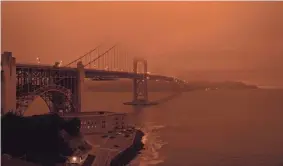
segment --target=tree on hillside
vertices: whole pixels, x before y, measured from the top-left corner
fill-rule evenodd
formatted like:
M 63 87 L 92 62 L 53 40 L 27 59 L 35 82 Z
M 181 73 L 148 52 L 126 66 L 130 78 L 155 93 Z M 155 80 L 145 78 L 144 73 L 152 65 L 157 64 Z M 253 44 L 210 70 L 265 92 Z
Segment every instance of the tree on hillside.
M 63 138 L 60 133 L 61 130 L 65 130 L 68 134 L 74 136 L 79 134 L 80 119 L 74 119 L 66 121 L 56 114 L 38 115 L 29 117 L 25 117 L 19 116 L 13 113 L 7 113 L 1 117 L 2 123 L 1 127 L 2 129 L 2 153 L 8 154 L 13 157 L 24 158 L 28 161 L 38 163 L 42 165 L 50 166 L 54 165 L 59 162 L 65 162 L 66 158 L 63 156 L 69 156 L 73 153 L 67 142 Z

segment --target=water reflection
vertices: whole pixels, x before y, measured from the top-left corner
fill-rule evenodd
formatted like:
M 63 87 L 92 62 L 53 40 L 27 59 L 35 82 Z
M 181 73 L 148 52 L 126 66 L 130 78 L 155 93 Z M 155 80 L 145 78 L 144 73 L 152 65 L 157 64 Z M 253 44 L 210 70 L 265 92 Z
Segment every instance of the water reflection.
M 142 118 L 146 115 L 144 115 L 144 111 L 146 111 L 146 107 L 139 106 L 137 107 L 133 107 L 133 113 L 130 114 L 130 122 L 138 128 L 140 128 L 144 133 L 145 134 L 143 138 L 142 137 L 142 141 L 144 144 L 144 149 L 143 149 L 138 157 L 129 164 L 132 166 L 137 166 L 156 165 L 164 162 L 164 156 L 161 156 L 159 152 L 162 147 L 168 143 L 164 141 L 160 138 L 160 134 L 161 130 L 165 128 L 165 125 L 159 124 L 154 122 L 150 122 L 142 121 L 148 118 Z
M 143 149 L 138 157 L 129 164 L 132 166 L 136 166 L 157 165 L 163 163 L 164 163 L 165 157 L 160 155 L 160 151 L 163 146 L 167 144 L 167 142 L 163 141 L 161 137 L 160 136 L 161 130 L 164 130 L 166 126 L 162 124 L 159 124 L 155 122 L 147 122 L 148 118 L 146 118 L 146 116 L 145 112 L 151 107 L 156 107 L 155 105 L 151 106 L 151 105 L 147 106 L 133 106 L 132 108 L 132 112 L 129 116 L 129 123 L 141 129 L 144 133 L 145 134 L 142 140 L 144 144 L 144 149 Z M 174 93 L 161 98 L 160 98 L 154 102 L 158 102 L 159 104 L 163 104 L 181 95 L 181 93 Z
M 164 162 L 164 156 L 161 156 L 159 152 L 162 147 L 168 143 L 164 141 L 160 138 L 159 131 L 166 127 L 163 125 L 159 125 L 155 123 L 151 122 L 148 122 L 141 126 L 141 129 L 145 134 L 142 140 L 145 146 L 140 155 L 133 161 L 132 161 L 130 165 L 133 166 L 137 166 L 156 165 Z

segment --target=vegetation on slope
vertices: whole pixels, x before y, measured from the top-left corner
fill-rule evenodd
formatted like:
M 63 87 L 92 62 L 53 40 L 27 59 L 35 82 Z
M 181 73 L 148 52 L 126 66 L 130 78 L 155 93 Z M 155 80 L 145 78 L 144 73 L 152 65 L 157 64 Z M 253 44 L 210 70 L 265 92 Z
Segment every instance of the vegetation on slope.
M 79 135 L 80 120 L 75 118 L 68 121 L 66 121 L 60 117 L 56 114 L 37 115 L 28 117 L 24 117 L 16 115 L 13 113 L 7 113 L 1 117 L 2 139 L 2 154 L 8 154 L 16 158 L 21 158 L 31 162 L 37 163 L 42 165 L 51 166 L 56 164 L 54 163 L 61 163 L 65 162 L 66 158 L 65 156 L 70 156 L 73 152 L 72 150 L 62 136 L 61 137 L 60 131 L 65 130 L 69 135 L 74 136 Z

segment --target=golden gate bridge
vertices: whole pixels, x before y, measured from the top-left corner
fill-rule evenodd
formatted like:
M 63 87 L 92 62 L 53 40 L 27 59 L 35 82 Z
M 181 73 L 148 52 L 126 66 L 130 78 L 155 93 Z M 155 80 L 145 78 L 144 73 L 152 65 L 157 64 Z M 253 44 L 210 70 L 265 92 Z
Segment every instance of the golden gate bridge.
M 58 65 L 61 63 L 56 63 L 53 65 L 45 65 L 40 63 L 34 64 L 25 64 L 17 63 L 11 52 L 4 52 L 2 55 L 1 67 L 2 85 L 2 112 L 14 111 L 19 114 L 23 114 L 34 99 L 39 96 L 45 101 L 51 112 L 58 112 L 58 110 L 64 110 L 64 112 L 81 112 L 82 110 L 81 101 L 83 96 L 84 86 L 84 79 L 87 78 L 94 80 L 105 80 L 120 79 L 124 78 L 133 80 L 133 96 L 132 103 L 136 105 L 148 103 L 148 99 L 147 80 L 153 80 L 168 81 L 177 83 L 181 85 L 187 84 L 186 82 L 180 79 L 174 77 L 148 73 L 148 63 L 146 59 L 134 57 L 130 57 L 128 52 L 117 44 L 104 50 L 102 49 L 101 44 L 85 54 L 65 65 Z

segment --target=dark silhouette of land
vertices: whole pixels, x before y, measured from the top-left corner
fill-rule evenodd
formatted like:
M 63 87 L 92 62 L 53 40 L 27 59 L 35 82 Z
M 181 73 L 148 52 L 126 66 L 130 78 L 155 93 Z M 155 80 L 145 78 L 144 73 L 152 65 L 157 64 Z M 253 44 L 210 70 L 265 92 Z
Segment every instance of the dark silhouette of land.
M 64 139 L 60 133 L 60 131 L 64 130 L 71 136 L 77 136 L 79 133 L 80 124 L 80 120 L 75 118 L 68 121 L 66 121 L 60 117 L 56 114 L 36 115 L 37 116 L 24 117 L 16 115 L 13 113 L 8 113 L 3 115 L 1 119 L 2 127 L 2 155 L 7 154 L 15 158 L 20 158 L 25 160 L 31 162 L 46 166 L 51 166 L 56 164 L 54 163 L 62 163 L 66 161 L 66 156 L 70 156 L 73 152 Z
M 193 82 L 189 83 L 188 88 L 190 90 L 210 90 L 227 89 L 235 90 L 248 89 L 257 89 L 259 88 L 255 85 L 249 85 L 242 82 L 231 81 L 215 82 L 204 81 L 200 82 Z
M 257 89 L 258 87 L 254 85 L 248 85 L 244 83 L 240 82 L 229 81 L 221 82 L 212 82 L 206 81 L 192 82 L 188 82 L 190 83 L 184 85 L 170 82 L 158 81 L 154 81 L 150 80 L 152 81 L 148 81 L 148 91 L 153 92 L 176 92 L 181 91 L 202 90 L 207 90 L 228 89 L 238 90 L 243 89 Z M 132 92 L 132 81 L 122 80 L 118 81 L 107 81 L 109 82 L 103 81 L 89 81 L 87 82 L 87 86 L 88 90 L 92 91 L 101 92 Z

